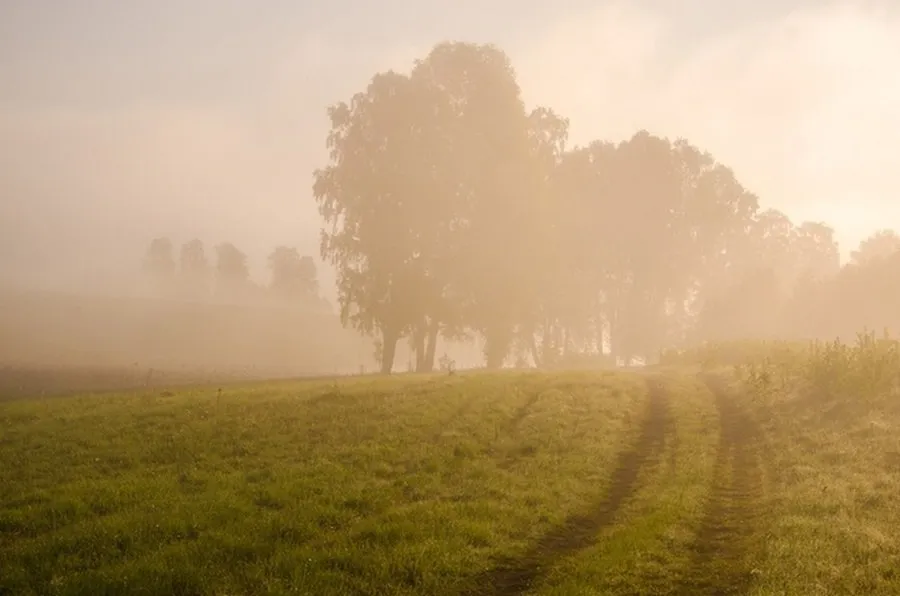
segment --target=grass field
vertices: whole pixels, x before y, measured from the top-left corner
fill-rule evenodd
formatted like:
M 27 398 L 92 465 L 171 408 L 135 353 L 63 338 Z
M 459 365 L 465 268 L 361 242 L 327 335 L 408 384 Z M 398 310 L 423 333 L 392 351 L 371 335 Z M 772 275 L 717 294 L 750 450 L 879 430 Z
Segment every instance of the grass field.
M 900 397 L 884 384 L 862 395 L 812 393 L 802 355 L 788 365 L 767 361 L 752 368 L 696 370 L 683 365 L 646 372 L 469 374 L 270 383 L 9 401 L 0 407 L 0 594 L 895 594 L 900 593 Z

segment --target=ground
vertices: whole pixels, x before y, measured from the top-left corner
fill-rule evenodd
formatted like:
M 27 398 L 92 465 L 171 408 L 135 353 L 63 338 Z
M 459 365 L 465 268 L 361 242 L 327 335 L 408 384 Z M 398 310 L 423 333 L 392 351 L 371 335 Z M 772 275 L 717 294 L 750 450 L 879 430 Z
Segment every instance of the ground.
M 282 382 L 13 400 L 0 404 L 0 594 L 751 594 L 900 594 L 900 503 L 899 399 L 870 403 L 798 400 L 755 393 L 728 372 L 672 368 L 641 372 L 463 374 Z

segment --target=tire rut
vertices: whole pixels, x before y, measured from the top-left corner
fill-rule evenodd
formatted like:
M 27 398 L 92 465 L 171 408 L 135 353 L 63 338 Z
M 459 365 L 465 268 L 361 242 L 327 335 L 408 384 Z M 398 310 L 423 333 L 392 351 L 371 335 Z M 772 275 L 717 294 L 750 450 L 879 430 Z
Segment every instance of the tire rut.
M 720 417 L 720 437 L 714 472 L 713 486 L 694 546 L 692 560 L 675 593 L 680 595 L 699 594 L 718 596 L 745 594 L 752 582 L 752 571 L 748 556 L 754 552 L 756 539 L 760 536 L 758 522 L 762 515 L 763 475 L 759 449 L 759 431 L 753 420 L 729 395 L 723 379 L 716 376 L 706 376 L 703 380 L 713 394 Z
M 667 434 L 672 427 L 668 423 L 669 415 L 666 395 L 660 379 L 648 378 L 649 404 L 637 441 L 634 446 L 620 453 L 616 462 L 607 496 L 587 513 L 572 515 L 561 525 L 542 536 L 532 548 L 521 557 L 500 562 L 498 566 L 482 574 L 475 579 L 475 588 L 462 593 L 469 596 L 484 595 L 506 596 L 524 593 L 557 561 L 592 545 L 603 528 L 612 524 L 619 509 L 636 491 L 639 474 L 646 466 L 655 464 L 664 449 Z

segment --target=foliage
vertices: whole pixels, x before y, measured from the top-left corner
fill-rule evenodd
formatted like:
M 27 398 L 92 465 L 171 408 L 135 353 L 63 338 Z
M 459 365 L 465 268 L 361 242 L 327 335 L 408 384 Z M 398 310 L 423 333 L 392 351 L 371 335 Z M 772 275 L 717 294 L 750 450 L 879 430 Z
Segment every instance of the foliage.
M 216 246 L 216 276 L 217 292 L 226 295 L 234 295 L 246 291 L 249 284 L 249 271 L 246 254 L 231 243 L 226 242 Z
M 734 367 L 739 380 L 760 395 L 807 395 L 824 402 L 838 398 L 868 399 L 897 394 L 900 389 L 900 340 L 893 339 L 886 330 L 880 335 L 865 330 L 857 334 L 853 344 L 841 340 L 800 342 L 794 341 L 742 341 L 714 343 L 690 349 L 668 350 L 661 353 L 660 363 L 672 366 L 696 365 L 705 368 Z
M 641 130 L 619 143 L 599 139 L 571 146 L 569 119 L 545 106 L 525 107 L 511 60 L 501 49 L 489 44 L 445 42 L 436 45 L 407 72 L 378 72 L 351 99 L 329 106 L 328 161 L 314 173 L 312 193 L 323 221 L 320 253 L 337 272 L 337 295 L 342 323 L 374 338 L 383 373 L 392 371 L 399 342 L 408 342 L 419 373 L 433 370 L 440 340 L 478 341 L 489 369 L 513 362 L 548 369 L 590 353 L 619 364 L 651 361 L 662 350 L 708 342 L 846 337 L 860 328 L 900 327 L 900 242 L 895 232 L 882 229 L 863 241 L 843 268 L 833 229 L 823 222 L 794 222 L 778 210 L 760 208 L 758 197 L 740 182 L 732 169 L 684 138 L 670 139 Z M 273 276 L 268 295 L 296 299 L 316 286 L 313 259 L 281 246 L 270 257 Z M 234 297 L 252 290 L 243 253 L 227 243 L 216 267 L 218 291 Z M 165 288 L 174 268 L 169 240 L 156 239 L 146 259 L 158 287 Z M 182 274 L 200 289 L 204 257 L 202 244 L 195 240 L 182 248 Z
M 143 265 L 143 270 L 150 278 L 155 285 L 155 289 L 165 291 L 168 287 L 176 270 L 176 264 L 174 258 L 173 246 L 171 240 L 165 237 L 159 237 L 152 240 L 147 250 Z
M 180 275 L 182 279 L 182 286 L 186 294 L 191 297 L 199 298 L 208 294 L 210 289 L 209 285 L 211 274 L 211 269 L 202 240 L 195 239 L 183 244 L 180 253 Z
M 171 241 L 166 238 L 157 238 L 149 245 L 143 268 L 155 283 L 155 288 L 171 295 L 177 292 L 180 297 L 201 301 L 212 297 L 214 288 L 216 294 L 229 300 L 270 297 L 286 303 L 301 304 L 321 311 L 330 310 L 328 304 L 320 297 L 317 268 L 312 256 L 300 254 L 295 247 L 277 246 L 267 258 L 272 278 L 265 288 L 251 281 L 247 255 L 231 242 L 225 242 L 215 247 L 215 267 L 210 264 L 203 242 L 198 238 L 182 244 L 177 267 L 174 260 Z
M 851 263 L 858 265 L 864 265 L 880 259 L 887 259 L 897 254 L 900 250 L 900 237 L 895 231 L 887 229 L 883 229 L 877 231 L 861 242 L 857 250 L 853 251 L 851 255 Z
M 272 276 L 270 286 L 273 292 L 281 298 L 293 301 L 308 300 L 318 296 L 318 287 L 316 267 L 311 256 L 301 256 L 296 248 L 284 246 L 277 246 L 269 256 L 268 261 Z
M 526 111 L 509 58 L 495 46 L 441 42 L 406 75 L 391 71 L 375 74 L 365 90 L 330 108 L 329 163 L 315 173 L 313 192 L 323 219 L 322 255 L 336 267 L 342 320 L 364 333 L 378 336 L 383 373 L 392 371 L 396 342 L 406 337 L 417 355 L 417 371 L 432 369 L 437 337 L 458 337 L 468 331 L 482 340 L 487 368 L 499 367 L 512 356 L 545 368 L 565 354 L 602 353 L 615 362 L 646 360 L 658 350 L 692 341 L 741 337 L 740 321 L 774 334 L 787 298 L 800 280 L 818 281 L 835 273 L 838 253 L 831 228 L 811 221 L 795 225 L 779 211 L 760 211 L 757 197 L 739 182 L 731 169 L 683 139 L 671 140 L 640 131 L 620 144 L 597 141 L 569 148 L 569 121 L 545 106 Z M 747 296 L 766 277 L 758 301 Z

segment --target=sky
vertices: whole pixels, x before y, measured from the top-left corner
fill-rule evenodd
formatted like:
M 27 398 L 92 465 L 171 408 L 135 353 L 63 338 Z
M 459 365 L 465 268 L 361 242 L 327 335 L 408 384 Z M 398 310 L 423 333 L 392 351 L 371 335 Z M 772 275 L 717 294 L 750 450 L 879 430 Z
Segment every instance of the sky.
M 669 138 L 684 137 L 730 167 L 765 207 L 777 207 L 796 220 L 823 220 L 835 227 L 844 254 L 875 229 L 900 226 L 900 85 L 900 1 L 644 0 L 623 1 L 447 0 L 320 1 L 266 0 L 78 0 L 11 0 L 0 2 L 0 264 L 4 277 L 37 284 L 102 285 L 136 270 L 148 242 L 163 234 L 180 243 L 198 236 L 210 246 L 230 240 L 249 254 L 255 276 L 262 279 L 266 254 L 277 244 L 295 245 L 304 253 L 317 253 L 319 220 L 311 193 L 312 170 L 326 164 L 326 107 L 362 89 L 373 73 L 390 68 L 406 71 L 436 43 L 447 39 L 496 43 L 511 56 L 527 105 L 547 105 L 571 119 L 571 143 L 625 139 L 641 128 Z

